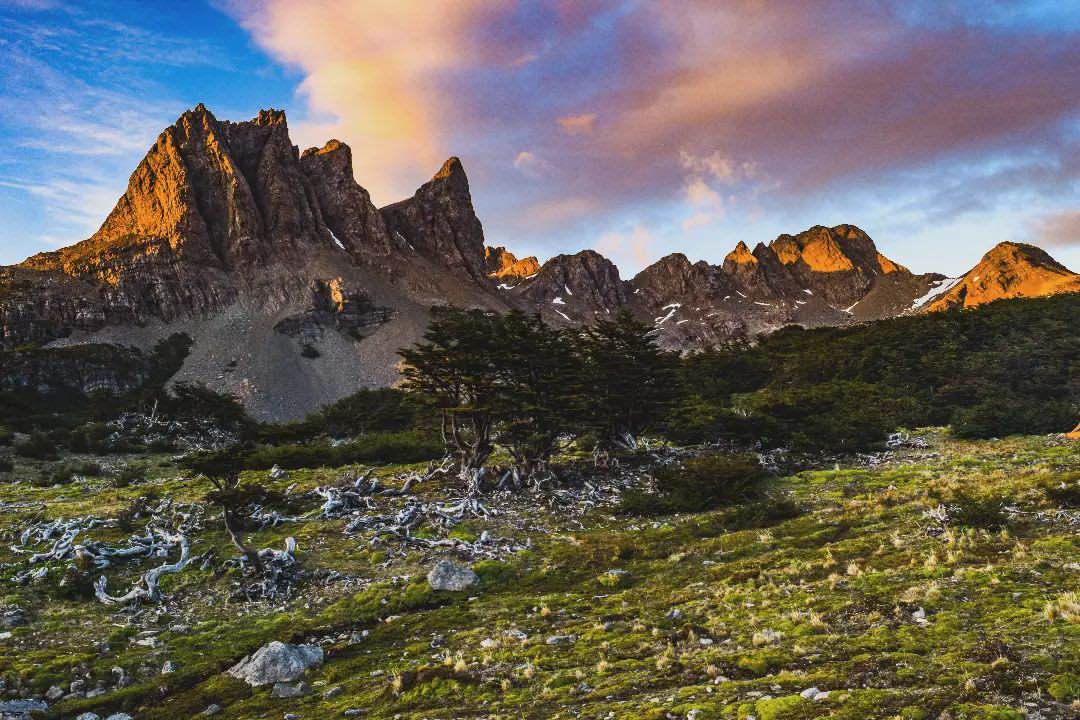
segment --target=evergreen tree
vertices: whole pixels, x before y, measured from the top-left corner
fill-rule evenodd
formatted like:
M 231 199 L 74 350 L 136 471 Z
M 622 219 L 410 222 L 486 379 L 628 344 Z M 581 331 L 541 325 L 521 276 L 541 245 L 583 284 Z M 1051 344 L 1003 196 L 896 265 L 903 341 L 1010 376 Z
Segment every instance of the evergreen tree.
M 677 390 L 674 371 L 676 365 L 674 356 L 659 349 L 653 335 L 653 328 L 634 319 L 630 312 L 622 311 L 612 320 L 601 320 L 582 331 L 581 341 L 587 392 L 585 421 L 597 435 L 601 449 L 607 450 L 613 447 L 636 448 L 638 436 L 661 420 L 672 403 Z
M 537 485 L 550 476 L 549 462 L 561 439 L 568 440 L 578 433 L 581 413 L 581 360 L 576 347 L 576 336 L 550 327 L 537 315 L 528 316 L 520 312 L 511 312 L 502 319 L 505 350 L 500 356 L 500 386 L 497 443 L 506 449 L 513 461 L 512 476 L 517 487 L 527 481 Z
M 452 308 L 433 308 L 431 321 L 422 341 L 412 348 L 398 352 L 404 360 L 403 375 L 405 389 L 439 412 L 443 441 L 455 456 L 469 496 L 478 495 L 481 489 L 485 464 L 493 450 L 492 438 L 498 405 L 505 343 L 501 335 L 502 321 L 497 314 L 476 310 Z

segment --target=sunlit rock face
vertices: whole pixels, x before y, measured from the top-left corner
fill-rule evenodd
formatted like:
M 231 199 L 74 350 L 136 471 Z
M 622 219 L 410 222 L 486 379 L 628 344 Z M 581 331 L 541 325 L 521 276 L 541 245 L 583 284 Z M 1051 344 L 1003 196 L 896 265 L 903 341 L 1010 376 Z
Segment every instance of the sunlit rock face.
M 930 300 L 925 306 L 928 311 L 940 310 L 955 306 L 972 307 L 1004 298 L 1044 296 L 1066 292 L 1080 292 L 1080 275 L 1069 270 L 1040 248 L 1027 244 L 1002 242 L 986 253 L 978 264 L 940 295 Z

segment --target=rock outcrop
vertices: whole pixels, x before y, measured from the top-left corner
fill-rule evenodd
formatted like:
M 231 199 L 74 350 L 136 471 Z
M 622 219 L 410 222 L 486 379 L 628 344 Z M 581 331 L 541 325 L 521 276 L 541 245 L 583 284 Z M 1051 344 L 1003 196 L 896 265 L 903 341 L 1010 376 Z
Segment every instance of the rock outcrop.
M 511 284 L 530 277 L 539 272 L 540 264 L 535 255 L 519 259 L 505 248 L 505 247 L 485 247 L 485 261 L 488 277 L 499 280 L 504 284 Z

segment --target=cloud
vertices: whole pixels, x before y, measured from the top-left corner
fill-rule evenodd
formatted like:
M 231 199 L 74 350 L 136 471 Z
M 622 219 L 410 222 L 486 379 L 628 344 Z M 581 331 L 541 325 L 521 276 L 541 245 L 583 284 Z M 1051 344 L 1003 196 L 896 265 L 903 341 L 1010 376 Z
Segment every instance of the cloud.
M 468 0 L 452 3 L 419 3 L 402 0 L 232 0 L 228 8 L 271 55 L 299 70 L 302 113 L 291 113 L 293 132 L 303 144 L 318 144 L 333 134 L 353 144 L 358 179 L 381 203 L 407 194 L 451 153 L 464 157 L 480 206 L 493 208 L 484 223 L 501 234 L 527 236 L 592 211 L 595 221 L 625 222 L 628 207 L 689 201 L 673 222 L 699 228 L 720 213 L 755 213 L 850 192 L 870 192 L 889 197 L 917 170 L 931 184 L 949 178 L 940 172 L 992 154 L 1052 153 L 1063 146 L 1062 135 L 1080 116 L 1080 74 L 1071 71 L 1080 55 L 1080 33 L 1026 21 L 1008 24 L 1017 3 L 864 3 L 853 0 L 729 0 L 672 0 L 665 3 Z
M 565 116 L 557 118 L 556 122 L 563 132 L 569 135 L 574 135 L 589 134 L 593 132 L 597 115 L 594 113 L 585 113 L 583 114 Z
M 513 164 L 515 168 L 528 177 L 535 178 L 540 176 L 550 168 L 550 164 L 540 158 L 534 153 L 530 151 L 520 151 L 515 157 Z
M 619 267 L 640 269 L 648 264 L 655 256 L 655 239 L 652 233 L 643 225 L 637 224 L 628 232 L 611 232 L 603 234 L 596 243 L 596 250 L 612 259 Z
M 1080 211 L 1073 210 L 1056 213 L 1043 218 L 1036 223 L 1033 240 L 1038 244 L 1050 247 L 1071 247 L 1080 246 Z

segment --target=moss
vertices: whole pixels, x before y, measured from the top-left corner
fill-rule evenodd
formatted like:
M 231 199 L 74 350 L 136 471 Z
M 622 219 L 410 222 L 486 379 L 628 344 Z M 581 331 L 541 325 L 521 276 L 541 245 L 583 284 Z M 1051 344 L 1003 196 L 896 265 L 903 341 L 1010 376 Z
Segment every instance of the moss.
M 755 707 L 759 720 L 802 720 L 813 716 L 813 702 L 797 695 L 757 701 Z
M 1080 700 L 1080 675 L 1076 674 L 1061 674 L 1052 678 L 1048 686 L 1047 690 L 1051 697 L 1061 702 Z

